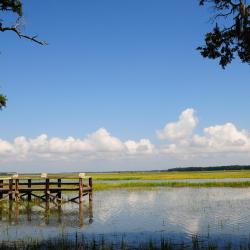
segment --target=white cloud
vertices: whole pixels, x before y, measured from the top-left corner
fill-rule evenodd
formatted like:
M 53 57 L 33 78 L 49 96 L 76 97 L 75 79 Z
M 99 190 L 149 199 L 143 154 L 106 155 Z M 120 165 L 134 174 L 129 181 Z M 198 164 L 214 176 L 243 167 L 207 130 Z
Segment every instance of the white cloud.
M 227 124 L 211 126 L 207 128 L 204 128 L 204 135 L 202 136 L 194 135 L 192 139 L 193 145 L 198 147 L 200 146 L 204 147 L 210 152 L 224 152 L 228 151 L 228 152 L 232 151 L 236 152 L 249 151 L 250 149 L 250 139 L 249 135 L 246 130 L 238 130 L 234 124 L 230 123 L 225 123 Z
M 21 161 L 32 160 L 38 159 L 63 160 L 77 159 L 80 160 L 87 157 L 94 158 L 107 158 L 124 157 L 130 155 L 152 154 L 155 147 L 148 139 L 142 139 L 137 142 L 132 140 L 130 140 L 123 142 L 119 138 L 112 136 L 105 128 L 101 128 L 82 139 L 70 137 L 65 139 L 54 137 L 50 139 L 45 133 L 35 138 L 29 139 L 22 136 L 14 139 L 13 143 L 2 140 L 0 140 L 0 163 L 7 159 L 11 162 L 13 159 Z
M 0 155 L 9 154 L 13 152 L 13 148 L 11 144 L 5 141 L 0 139 Z
M 177 122 L 167 123 L 165 127 L 161 130 L 158 130 L 156 133 L 159 139 L 164 140 L 169 140 L 174 142 L 172 143 L 163 145 L 159 150 L 163 153 L 168 154 L 181 154 L 192 155 L 198 155 L 212 153 L 232 152 L 236 153 L 241 152 L 250 152 L 250 138 L 248 132 L 245 130 L 241 130 L 237 129 L 233 123 L 227 123 L 220 125 L 216 125 L 208 127 L 203 129 L 203 135 L 196 134 L 192 134 L 198 123 L 198 119 L 195 114 L 195 110 L 190 108 L 183 111 L 179 117 L 179 119 Z
M 125 142 L 125 145 L 127 150 L 129 154 L 138 154 L 143 153 L 141 154 L 149 153 L 149 154 L 154 152 L 155 148 L 155 146 L 147 139 L 142 139 L 138 142 L 130 140 Z
M 198 119 L 195 115 L 195 113 L 194 109 L 190 108 L 185 110 L 184 110 L 179 117 L 179 120 L 176 122 L 167 123 L 163 129 L 157 131 L 157 137 L 161 140 L 177 140 L 184 139 L 190 136 L 197 125 L 198 123 Z
M 157 131 L 157 137 L 162 140 L 167 140 L 160 145 L 154 145 L 149 139 L 144 138 L 137 141 L 133 140 L 122 140 L 114 136 L 103 127 L 83 138 L 77 138 L 71 137 L 63 138 L 55 137 L 49 138 L 45 133 L 35 138 L 27 138 L 23 136 L 17 137 L 12 142 L 0 139 L 0 168 L 9 170 L 8 166 L 28 165 L 45 165 L 50 164 L 50 166 L 72 166 L 72 162 L 78 165 L 99 165 L 94 170 L 100 170 L 100 166 L 107 165 L 112 167 L 108 169 L 120 169 L 116 166 L 127 166 L 128 164 L 135 169 L 139 166 L 143 169 L 145 165 L 152 169 L 180 166 L 216 165 L 229 164 L 249 164 L 250 160 L 250 138 L 249 133 L 245 130 L 239 129 L 232 123 L 228 123 L 206 127 L 201 134 L 193 133 L 198 123 L 198 119 L 195 114 L 195 110 L 190 108 L 183 111 L 179 117 L 179 121 L 167 123 L 163 129 Z

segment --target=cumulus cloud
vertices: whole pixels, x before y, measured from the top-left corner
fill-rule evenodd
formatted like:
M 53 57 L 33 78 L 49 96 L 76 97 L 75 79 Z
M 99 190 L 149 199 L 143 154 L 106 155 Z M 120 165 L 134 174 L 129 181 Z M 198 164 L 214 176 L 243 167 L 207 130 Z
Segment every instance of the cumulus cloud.
M 205 155 L 207 156 L 209 155 L 213 157 L 212 153 L 216 154 L 221 153 L 250 153 L 250 138 L 249 133 L 245 130 L 240 130 L 232 123 L 227 123 L 219 125 L 210 126 L 203 129 L 203 134 L 194 134 L 194 129 L 197 125 L 198 119 L 195 115 L 195 111 L 192 109 L 188 109 L 183 111 L 179 118 L 179 121 L 175 123 L 167 123 L 163 130 L 157 131 L 157 135 L 160 139 L 171 140 L 174 142 L 169 144 L 165 144 L 159 149 L 162 153 L 169 154 L 174 154 L 178 155 L 182 154 L 183 157 L 191 156 L 192 157 L 196 156 L 201 157 Z
M 195 133 L 195 129 L 199 123 L 194 109 L 190 108 L 183 111 L 180 115 L 178 121 L 167 123 L 164 128 L 156 132 L 157 137 L 164 142 L 158 145 L 154 145 L 149 139 L 145 138 L 138 140 L 122 140 L 112 134 L 103 127 L 83 138 L 77 138 L 71 137 L 63 138 L 55 137 L 49 138 L 45 133 L 35 138 L 27 138 L 23 136 L 17 137 L 11 142 L 6 140 L 0 139 L 0 167 L 9 165 L 19 163 L 24 165 L 30 163 L 30 166 L 37 163 L 47 164 L 51 161 L 54 165 L 67 163 L 89 164 L 98 162 L 98 166 L 103 165 L 103 162 L 112 161 L 114 166 L 116 162 L 124 166 L 128 163 L 136 168 L 139 161 L 141 161 L 142 166 L 157 162 L 158 165 L 152 164 L 151 168 L 158 168 L 159 165 L 166 167 L 198 165 L 203 162 L 203 165 L 217 165 L 235 163 L 239 164 L 250 162 L 250 135 L 246 130 L 237 128 L 233 123 L 228 123 L 206 127 L 200 134 Z
M 249 135 L 246 130 L 238 130 L 234 124 L 230 123 L 226 123 L 226 124 L 207 127 L 208 128 L 204 128 L 204 134 L 203 136 L 195 135 L 193 136 L 192 141 L 193 145 L 197 147 L 201 146 L 202 147 L 207 149 L 207 151 L 211 152 L 219 152 L 232 151 L 236 152 L 249 151 L 250 149 L 250 139 Z
M 2 140 L 0 140 L 0 162 L 6 158 L 20 160 L 27 160 L 39 158 L 64 159 L 76 158 L 80 159 L 88 155 L 92 157 L 103 157 L 106 155 L 108 158 L 110 155 L 119 157 L 129 155 L 152 154 L 155 147 L 148 139 L 142 139 L 138 141 L 129 140 L 122 142 L 119 138 L 112 136 L 105 128 L 101 128 L 86 137 L 87 138 L 82 139 L 70 137 L 64 139 L 56 137 L 50 138 L 45 134 L 43 134 L 35 138 L 29 139 L 22 136 L 14 139 L 13 143 Z
M 179 117 L 179 120 L 176 122 L 167 123 L 163 129 L 157 131 L 157 137 L 161 140 L 177 140 L 184 139 L 190 136 L 196 127 L 198 123 L 198 119 L 195 115 L 195 110 L 191 108 L 184 110 Z
M 125 142 L 125 145 L 128 153 L 130 154 L 147 153 L 151 154 L 152 153 L 155 151 L 155 146 L 149 141 L 151 140 L 146 139 L 142 139 L 138 142 L 130 140 Z

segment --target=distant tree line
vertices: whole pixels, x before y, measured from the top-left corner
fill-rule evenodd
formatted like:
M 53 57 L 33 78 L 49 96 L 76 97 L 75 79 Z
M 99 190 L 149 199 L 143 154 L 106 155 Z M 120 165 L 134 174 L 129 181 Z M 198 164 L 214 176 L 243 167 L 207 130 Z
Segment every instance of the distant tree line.
M 224 166 L 202 167 L 188 167 L 180 168 L 182 167 L 168 169 L 167 171 L 169 172 L 176 171 L 208 171 L 225 170 L 250 170 L 250 165 L 243 165 L 245 166 L 239 165 L 233 165 L 231 166 Z

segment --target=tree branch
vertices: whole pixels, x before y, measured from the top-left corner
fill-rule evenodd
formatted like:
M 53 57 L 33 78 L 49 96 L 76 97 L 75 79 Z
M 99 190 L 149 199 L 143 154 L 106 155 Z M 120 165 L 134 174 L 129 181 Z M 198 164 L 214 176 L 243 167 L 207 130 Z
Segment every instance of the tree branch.
M 17 34 L 19 38 L 24 38 L 32 41 L 41 45 L 47 45 L 49 44 L 45 41 L 42 41 L 37 39 L 37 36 L 29 36 L 24 34 L 18 29 L 18 25 L 10 27 L 2 27 L 2 25 L 0 22 L 0 31 L 3 32 L 8 31 L 12 31 Z

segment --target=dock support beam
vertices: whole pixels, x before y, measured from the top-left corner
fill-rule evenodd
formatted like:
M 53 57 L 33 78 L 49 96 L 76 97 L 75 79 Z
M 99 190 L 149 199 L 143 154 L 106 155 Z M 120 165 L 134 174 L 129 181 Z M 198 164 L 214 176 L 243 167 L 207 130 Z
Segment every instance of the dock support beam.
M 0 180 L 0 188 L 3 188 L 3 180 Z M 4 192 L 0 191 L 0 199 L 4 198 L 3 197 L 3 193 Z
M 91 189 L 89 192 L 89 201 L 91 202 L 93 199 L 93 195 L 92 190 L 93 186 L 92 177 L 90 177 L 89 180 L 89 186 Z
M 49 191 L 50 193 L 49 188 L 49 180 L 50 179 L 46 178 L 45 191 L 45 196 L 46 202 L 48 202 L 50 197 L 49 194 L 50 194 Z
M 61 195 L 61 190 L 60 192 L 59 190 L 57 195 L 60 200 L 62 196 Z M 61 188 L 61 179 L 58 179 L 58 187 Z
M 29 190 L 28 195 L 28 201 L 31 201 L 31 192 L 33 191 Z M 31 179 L 28 179 L 28 188 L 31 189 Z
M 15 179 L 15 200 L 18 201 L 20 197 L 19 196 L 19 179 Z
M 9 200 L 12 201 L 13 199 L 13 181 L 11 178 L 9 181 Z

